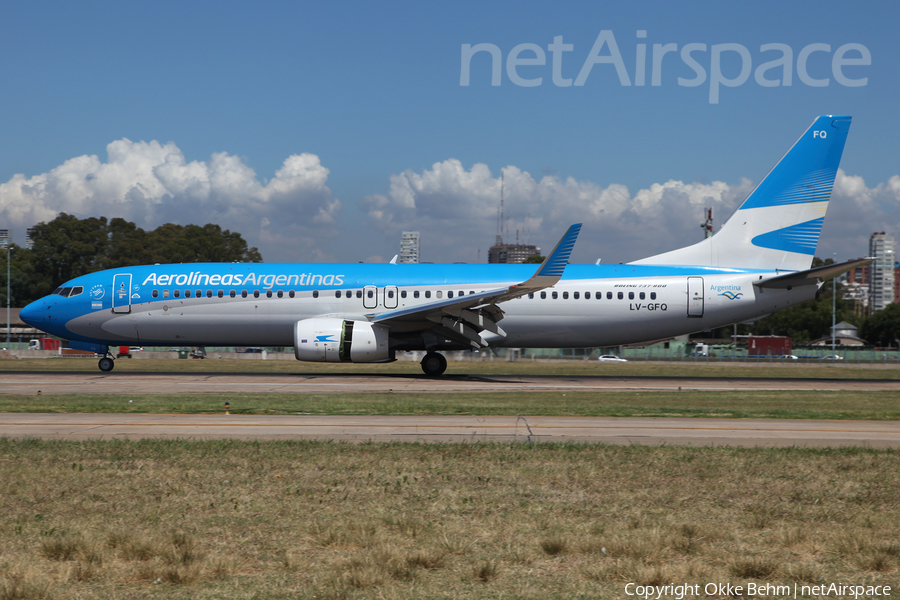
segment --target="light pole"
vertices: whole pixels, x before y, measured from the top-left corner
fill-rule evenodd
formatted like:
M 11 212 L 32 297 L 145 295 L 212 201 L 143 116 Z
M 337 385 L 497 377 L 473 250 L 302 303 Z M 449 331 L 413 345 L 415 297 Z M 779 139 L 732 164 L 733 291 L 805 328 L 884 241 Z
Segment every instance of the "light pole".
M 6 331 L 7 335 L 7 342 L 6 347 L 8 351 L 11 348 L 10 335 L 11 330 L 10 309 L 10 288 L 11 290 L 10 281 L 11 248 L 11 236 L 6 238 L 5 244 L 7 251 L 7 306 L 6 317 L 7 327 Z
M 836 284 L 837 276 L 832 278 L 833 284 L 833 295 L 832 318 L 832 326 L 831 330 L 832 336 L 831 344 L 832 354 L 834 357 L 835 349 L 835 342 L 836 312 Z M 837 262 L 834 259 L 833 262 Z M 833 255 L 836 256 L 836 253 Z

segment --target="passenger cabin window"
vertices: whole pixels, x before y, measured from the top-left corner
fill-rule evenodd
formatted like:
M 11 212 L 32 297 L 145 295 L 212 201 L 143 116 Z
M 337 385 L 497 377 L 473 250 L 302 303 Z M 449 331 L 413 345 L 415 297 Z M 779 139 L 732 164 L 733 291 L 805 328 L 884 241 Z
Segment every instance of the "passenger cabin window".
M 645 292 L 640 292 L 639 294 L 639 298 L 642 300 L 645 299 Z
M 454 296 L 454 292 L 452 291 L 448 291 L 448 299 L 452 299 Z
M 159 295 L 158 290 L 154 289 L 153 291 L 152 289 L 152 297 L 154 298 L 158 298 Z
M 335 293 L 335 297 L 337 298 L 341 298 L 342 297 L 342 293 L 341 290 L 337 290 Z
M 650 298 L 651 300 L 655 300 L 657 296 L 655 291 L 650 293 Z
M 272 298 L 273 296 L 273 292 L 270 290 L 269 289 L 266 293 L 266 297 L 268 298 Z
M 236 296 L 236 290 L 231 289 L 229 294 L 230 298 L 235 298 Z
M 241 293 L 241 297 L 243 298 L 247 298 L 248 294 L 247 290 L 242 290 Z
M 414 298 L 419 298 L 420 296 L 420 292 L 417 290 L 416 289 L 413 293 Z
M 534 293 L 529 293 L 528 295 L 529 299 L 534 299 Z
M 541 299 L 546 299 L 547 297 L 547 295 L 545 291 L 542 291 L 540 294 Z
M 620 300 L 624 298 L 623 292 L 618 292 L 617 294 L 617 298 Z
M 176 289 L 176 290 L 173 291 L 173 294 L 174 298 L 179 298 L 180 296 L 180 291 Z
M 388 290 L 387 294 L 388 296 L 388 298 L 394 298 L 394 291 L 392 290 Z
M 318 290 L 314 290 L 312 294 L 313 298 L 318 298 L 319 296 L 319 292 Z
M 578 293 L 577 291 L 573 293 L 573 299 L 578 299 L 580 298 L 579 291 Z
M 569 293 L 567 292 L 563 292 L 562 295 L 563 299 L 568 299 L 569 295 Z
M 295 296 L 295 292 L 294 290 L 290 290 L 288 296 L 289 294 L 289 298 L 294 298 Z M 350 295 L 349 292 L 348 292 L 347 296 L 349 299 Z
M 356 297 L 358 298 L 362 298 L 362 290 L 357 290 L 356 293 Z
M 260 294 L 259 290 L 254 290 L 253 294 L 254 298 L 259 298 Z
M 374 296 L 374 291 L 370 289 L 366 291 L 366 294 L 367 298 L 373 298 Z
M 552 299 L 558 299 L 558 292 L 554 291 L 552 293 Z
M 170 290 L 166 289 L 164 290 L 163 291 L 163 298 L 168 298 L 169 296 L 169 291 Z
M 431 291 L 425 291 L 424 295 L 426 299 L 431 297 Z
M 185 290 L 184 293 L 184 297 L 186 298 L 190 298 L 191 296 L 191 290 Z
M 221 290 L 221 289 L 217 291 L 217 297 L 219 298 L 223 298 L 224 296 L 224 290 Z
M 284 293 L 282 292 L 284 291 L 280 290 L 277 293 L 277 297 L 279 298 L 283 298 Z
M 206 293 L 206 297 L 208 298 L 212 298 L 213 296 L 213 291 L 211 290 L 207 290 Z
M 407 292 L 406 290 L 402 290 L 400 293 L 400 297 L 405 299 L 406 297 L 407 299 Z
M 607 292 L 607 299 L 612 299 L 613 297 L 613 293 L 611 292 Z
M 442 299 L 442 291 L 436 291 L 436 298 L 440 299 L 441 297 Z

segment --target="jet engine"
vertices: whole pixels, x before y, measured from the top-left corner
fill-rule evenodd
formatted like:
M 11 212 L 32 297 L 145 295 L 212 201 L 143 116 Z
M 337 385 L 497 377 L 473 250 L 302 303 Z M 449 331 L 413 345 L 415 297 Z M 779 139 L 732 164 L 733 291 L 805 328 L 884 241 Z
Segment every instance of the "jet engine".
M 295 325 L 294 338 L 295 356 L 297 360 L 316 362 L 356 362 L 360 363 L 387 362 L 395 360 L 394 354 L 389 347 L 389 330 L 386 326 L 373 324 L 366 321 L 348 320 L 337 318 L 314 318 L 297 321 Z

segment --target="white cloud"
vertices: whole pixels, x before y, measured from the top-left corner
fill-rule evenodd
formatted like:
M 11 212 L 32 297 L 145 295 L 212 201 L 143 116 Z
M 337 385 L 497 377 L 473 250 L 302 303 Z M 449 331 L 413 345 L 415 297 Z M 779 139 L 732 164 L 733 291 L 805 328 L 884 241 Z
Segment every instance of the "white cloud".
M 90 216 L 122 217 L 150 230 L 164 223 L 195 224 L 217 223 L 225 228 L 240 232 L 250 245 L 259 246 L 266 260 L 291 260 L 301 256 L 311 260 L 324 257 L 315 251 L 320 236 L 334 235 L 336 219 L 342 205 L 326 184 L 329 172 L 314 154 L 293 155 L 287 158 L 272 180 L 264 184 L 258 180 L 255 172 L 238 157 L 223 153 L 214 154 L 208 162 L 196 161 L 188 162 L 175 143 L 138 142 L 122 139 L 107 145 L 108 161 L 102 163 L 97 156 L 78 156 L 47 172 L 30 178 L 18 174 L 0 186 L 0 218 L 14 227 L 29 227 L 38 222 L 51 220 L 61 211 L 84 218 Z
M 546 175 L 539 180 L 514 166 L 504 167 L 505 241 L 513 241 L 518 230 L 520 241 L 541 245 L 546 252 L 571 223 L 584 222 L 585 227 L 576 247 L 576 257 L 580 260 L 593 260 L 595 256 L 616 262 L 630 260 L 697 241 L 702 237 L 699 226 L 705 207 L 712 207 L 718 219 L 724 220 L 751 189 L 749 180 L 733 186 L 720 182 L 706 184 L 671 181 L 640 190 L 632 196 L 625 186 L 615 184 L 605 188 L 591 182 Z M 425 259 L 477 260 L 474 248 L 481 248 L 483 259 L 496 234 L 501 181 L 483 164 L 477 164 L 467 171 L 457 159 L 448 159 L 420 173 L 408 171 L 392 176 L 389 194 L 368 196 L 360 202 L 373 224 L 386 234 L 395 237 L 403 229 L 416 229 L 422 233 Z
M 399 231 L 410 229 L 421 232 L 423 261 L 484 261 L 497 232 L 501 179 L 482 163 L 467 169 L 458 159 L 448 159 L 420 172 L 409 170 L 390 176 L 388 193 L 367 196 L 358 203 L 367 217 L 362 226 L 341 213 L 342 205 L 328 186 L 329 171 L 315 154 L 290 155 L 269 182 L 263 182 L 241 158 L 227 153 L 214 153 L 208 161 L 187 161 L 175 143 L 134 142 L 124 139 L 109 143 L 106 163 L 95 156 L 78 156 L 43 174 L 27 178 L 21 174 L 0 185 L 0 224 L 22 229 L 66 211 L 77 216 L 123 217 L 148 230 L 167 222 L 204 224 L 211 222 L 239 232 L 270 261 L 357 260 L 362 257 L 391 256 L 399 250 Z M 600 186 L 592 182 L 550 175 L 537 178 L 513 165 L 503 168 L 506 225 L 504 239 L 539 245 L 546 253 L 571 223 L 585 223 L 572 260 L 580 261 L 626 262 L 696 242 L 703 236 L 699 226 L 706 207 L 712 207 L 717 229 L 753 188 L 752 181 L 693 183 L 672 180 L 647 186 L 632 194 L 624 185 Z M 884 230 L 900 236 L 900 174 L 874 187 L 840 170 L 818 254 L 824 257 L 850 258 L 867 254 L 869 234 Z

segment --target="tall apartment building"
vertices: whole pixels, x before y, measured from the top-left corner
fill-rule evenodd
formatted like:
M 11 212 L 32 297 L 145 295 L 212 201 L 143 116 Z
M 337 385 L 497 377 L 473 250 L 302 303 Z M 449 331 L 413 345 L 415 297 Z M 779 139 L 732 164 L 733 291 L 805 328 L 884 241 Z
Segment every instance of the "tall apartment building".
M 870 266 L 869 289 L 869 295 L 870 307 L 872 312 L 884 309 L 889 304 L 894 302 L 894 286 L 895 248 L 893 236 L 884 232 L 871 234 L 869 248 L 869 256 L 876 259 Z
M 0 229 L 0 249 L 5 249 L 11 242 L 11 231 L 8 229 Z
M 419 231 L 403 231 L 401 239 L 401 248 L 398 263 L 419 263 L 420 259 L 419 248 Z

